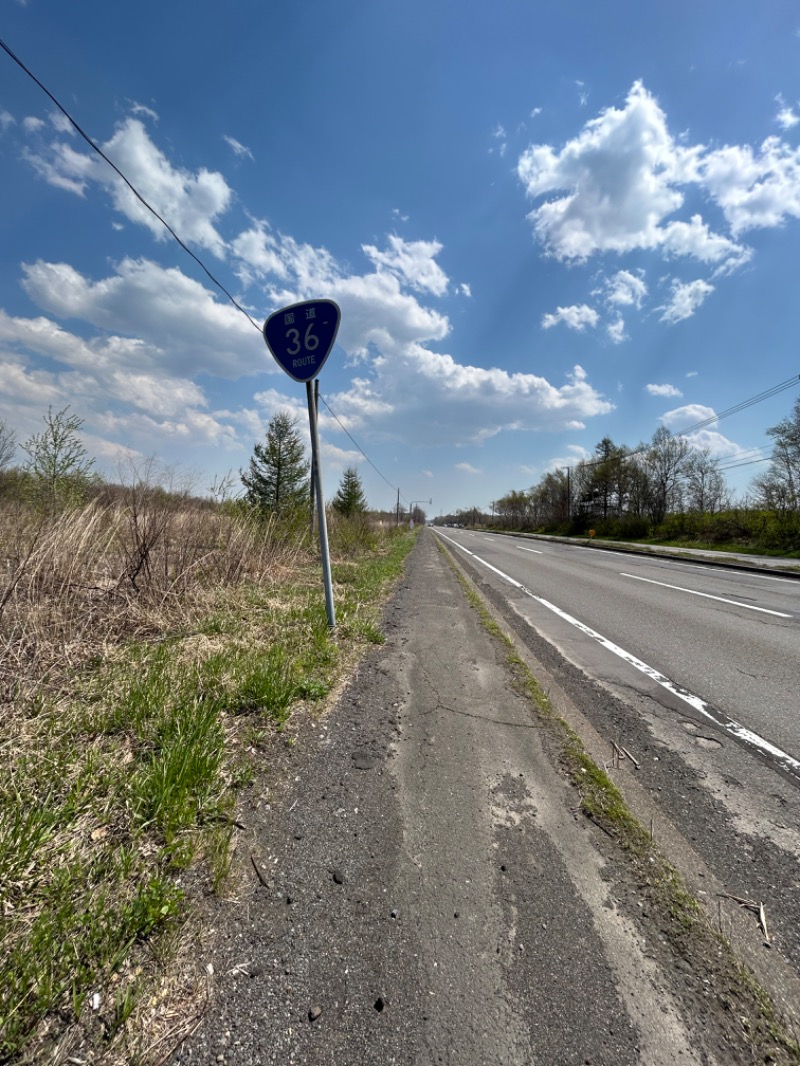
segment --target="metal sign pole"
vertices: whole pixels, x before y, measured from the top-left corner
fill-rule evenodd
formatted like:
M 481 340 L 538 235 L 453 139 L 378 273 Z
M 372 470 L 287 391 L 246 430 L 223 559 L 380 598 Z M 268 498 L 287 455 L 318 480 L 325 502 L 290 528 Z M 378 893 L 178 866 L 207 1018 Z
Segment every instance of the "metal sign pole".
M 316 380 L 332 349 L 337 335 L 341 313 L 335 301 L 327 299 L 303 301 L 280 309 L 272 313 L 264 324 L 263 335 L 268 348 L 283 370 L 294 380 L 306 384 L 312 452 L 312 475 L 310 496 L 312 535 L 313 531 L 313 501 L 316 500 L 328 624 L 331 629 L 336 626 L 325 507 L 319 458 L 317 403 L 319 392 Z
M 309 381 L 306 384 L 312 452 L 312 467 L 315 481 L 318 522 L 328 625 L 332 630 L 336 624 L 326 519 L 325 505 L 322 487 L 321 471 L 318 454 L 319 452 L 316 407 L 313 382 Z

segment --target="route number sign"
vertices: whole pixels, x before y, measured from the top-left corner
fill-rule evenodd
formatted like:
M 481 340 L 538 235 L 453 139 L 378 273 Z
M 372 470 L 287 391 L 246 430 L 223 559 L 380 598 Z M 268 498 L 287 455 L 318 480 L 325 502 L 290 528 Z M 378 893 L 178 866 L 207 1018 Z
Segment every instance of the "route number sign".
M 338 330 L 341 315 L 338 305 L 328 298 L 306 301 L 285 307 L 273 313 L 266 321 L 263 330 L 265 341 L 274 358 L 285 372 L 297 382 L 311 382 L 320 372 L 333 346 Z

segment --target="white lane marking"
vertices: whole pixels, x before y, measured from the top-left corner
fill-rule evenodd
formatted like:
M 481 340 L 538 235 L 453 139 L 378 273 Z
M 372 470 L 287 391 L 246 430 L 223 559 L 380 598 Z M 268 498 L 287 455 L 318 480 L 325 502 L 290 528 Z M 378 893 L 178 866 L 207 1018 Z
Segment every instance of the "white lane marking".
M 534 600 L 544 606 L 660 685 L 686 703 L 718 727 L 750 746 L 765 754 L 772 756 L 793 778 L 800 779 L 800 761 L 756 733 L 720 712 L 710 713 L 707 702 L 682 688 L 666 676 L 545 599 L 536 595 L 519 582 L 447 536 L 440 534 L 443 538 Z
M 518 546 L 519 549 L 525 551 L 538 554 L 544 554 L 543 552 L 535 549 L 526 548 L 521 546 Z
M 626 573 L 621 573 L 620 576 L 670 589 L 732 605 L 758 612 L 785 618 L 791 618 L 792 614 L 762 608 L 726 598 L 689 589 Z
M 737 576 L 741 576 L 752 577 L 763 580 L 783 582 L 793 584 L 797 587 L 798 583 L 797 580 L 792 578 L 768 575 L 749 569 L 737 570 Z M 676 559 L 670 559 L 669 561 L 685 568 L 698 569 L 706 573 L 708 573 L 720 575 L 720 567 L 707 564 L 697 564 L 685 563 Z
M 676 557 L 668 556 L 660 556 L 649 553 L 638 555 L 628 552 L 628 557 L 633 561 L 645 563 L 659 563 L 663 562 L 712 572 L 720 573 L 720 567 L 710 564 L 692 563 Z M 746 568 L 738 573 L 764 580 L 788 582 L 797 585 L 797 578 L 768 575 L 750 568 Z M 580 544 L 568 544 L 567 547 L 572 547 L 589 552 L 597 552 L 601 554 L 609 554 L 619 558 L 625 552 L 595 548 Z M 736 556 L 730 556 L 731 563 L 735 565 Z

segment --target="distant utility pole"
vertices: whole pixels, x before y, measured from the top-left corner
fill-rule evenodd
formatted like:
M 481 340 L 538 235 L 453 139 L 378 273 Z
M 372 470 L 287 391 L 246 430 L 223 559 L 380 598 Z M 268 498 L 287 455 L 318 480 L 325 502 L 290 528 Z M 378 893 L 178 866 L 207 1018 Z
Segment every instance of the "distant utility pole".
M 399 526 L 400 524 L 400 491 L 398 487 L 397 494 L 396 517 L 396 525 Z

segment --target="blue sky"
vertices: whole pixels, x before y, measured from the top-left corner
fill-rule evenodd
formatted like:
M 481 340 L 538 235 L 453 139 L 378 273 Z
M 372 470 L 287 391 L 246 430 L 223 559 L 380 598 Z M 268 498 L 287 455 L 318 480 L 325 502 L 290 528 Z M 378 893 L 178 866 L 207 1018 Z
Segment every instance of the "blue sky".
M 664 424 L 676 433 L 800 373 L 800 11 L 795 3 L 676 0 L 670 4 L 443 0 L 303 0 L 111 4 L 97 0 L 3 0 L 3 38 L 259 323 L 280 306 L 307 298 L 332 297 L 343 309 L 338 342 L 320 377 L 321 393 L 386 480 L 382 480 L 322 406 L 322 459 L 326 493 L 332 496 L 345 465 L 358 464 L 371 506 L 432 499 L 431 514 L 481 505 L 591 454 L 603 436 L 633 447 Z M 277 408 L 294 408 L 306 427 L 305 390 L 276 367 L 256 329 L 138 204 L 27 76 L 0 52 L 0 415 L 23 440 L 38 429 L 49 405 L 83 417 L 86 445 L 105 475 L 151 458 L 195 479 L 198 492 L 244 466 Z M 730 484 L 742 493 L 762 465 L 735 465 L 768 453 L 765 430 L 789 413 L 797 391 L 790 390 L 691 436 L 723 461 Z

